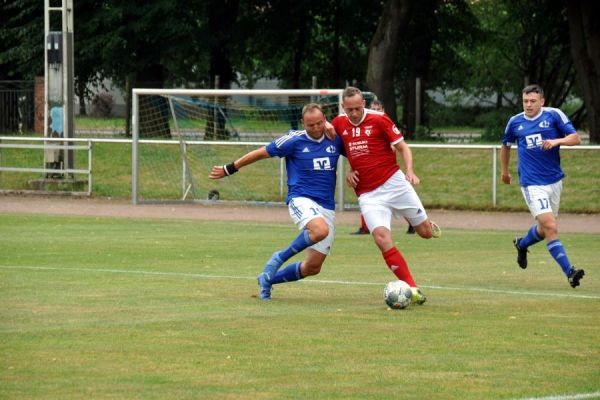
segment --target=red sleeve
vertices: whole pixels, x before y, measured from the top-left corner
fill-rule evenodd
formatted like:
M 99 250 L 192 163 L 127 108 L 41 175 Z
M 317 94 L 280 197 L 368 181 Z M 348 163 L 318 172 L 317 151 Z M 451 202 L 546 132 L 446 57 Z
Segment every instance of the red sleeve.
M 392 121 L 386 113 L 379 120 L 381 125 L 382 131 L 388 136 L 390 143 L 394 143 L 398 141 L 403 138 L 403 134 L 397 127 L 393 121 Z

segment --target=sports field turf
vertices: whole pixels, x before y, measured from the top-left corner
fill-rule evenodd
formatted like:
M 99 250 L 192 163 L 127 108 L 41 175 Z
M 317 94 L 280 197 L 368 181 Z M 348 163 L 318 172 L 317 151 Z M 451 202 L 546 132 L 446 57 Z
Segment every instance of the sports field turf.
M 393 399 L 517 399 L 551 396 L 557 399 L 600 398 L 600 285 L 598 255 L 599 235 L 561 234 L 573 264 L 587 271 L 580 288 L 571 289 L 542 244 L 531 249 L 529 269 L 518 269 L 511 241 L 516 232 L 445 230 L 443 239 L 427 241 L 396 231 L 395 238 L 429 300 L 426 304 L 398 311 L 387 310 L 382 298 L 383 285 L 393 278 L 369 237 L 348 235 L 356 226 L 339 226 L 334 249 L 321 274 L 301 282 L 275 286 L 273 302 L 258 302 L 255 277 L 272 251 L 287 244 L 297 233 L 292 224 L 225 223 L 114 218 L 0 215 L 0 398 L 15 399 Z

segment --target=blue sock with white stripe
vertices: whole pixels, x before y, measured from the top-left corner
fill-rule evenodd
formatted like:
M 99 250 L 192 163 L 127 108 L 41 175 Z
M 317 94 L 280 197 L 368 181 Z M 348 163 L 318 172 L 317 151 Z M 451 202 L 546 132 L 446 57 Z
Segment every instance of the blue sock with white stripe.
M 292 257 L 296 254 L 302 251 L 315 243 L 310 239 L 308 230 L 303 230 L 293 242 L 285 249 L 279 252 L 279 257 L 282 262 L 284 262 Z
M 301 267 L 301 261 L 299 261 L 288 265 L 282 269 L 279 270 L 271 282 L 272 284 L 276 284 L 286 282 L 297 281 L 303 278 L 300 267 Z
M 557 263 L 558 263 L 566 276 L 568 276 L 571 271 L 572 267 L 568 258 L 565 250 L 562 244 L 558 238 L 548 243 L 547 246 L 548 250 Z
M 519 248 L 523 250 L 543 240 L 543 237 L 540 236 L 537 231 L 537 224 L 534 224 L 529 230 L 526 235 L 519 240 L 518 244 Z

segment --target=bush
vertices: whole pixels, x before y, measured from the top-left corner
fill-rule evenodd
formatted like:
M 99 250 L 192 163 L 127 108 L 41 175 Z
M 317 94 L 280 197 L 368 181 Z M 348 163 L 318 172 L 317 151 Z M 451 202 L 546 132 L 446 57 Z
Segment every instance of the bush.
M 439 134 L 434 132 L 430 127 L 423 125 L 418 125 L 415 130 L 414 137 L 415 140 L 423 142 L 424 141 L 443 141 L 443 138 Z
M 512 110 L 505 108 L 494 109 L 481 114 L 476 117 L 474 123 L 475 125 L 484 129 L 481 138 L 482 141 L 487 142 L 498 142 L 502 139 L 506 125 L 509 119 L 514 113 Z
M 486 112 L 489 108 L 458 106 L 447 106 L 433 102 L 428 102 L 426 110 L 429 122 L 431 126 L 436 127 L 461 126 L 478 127 L 476 124 L 476 117 L 481 114 Z
M 91 105 L 92 109 L 91 112 L 91 116 L 96 117 L 110 117 L 114 106 L 114 102 L 113 97 L 111 94 L 104 92 L 95 95 L 92 100 Z

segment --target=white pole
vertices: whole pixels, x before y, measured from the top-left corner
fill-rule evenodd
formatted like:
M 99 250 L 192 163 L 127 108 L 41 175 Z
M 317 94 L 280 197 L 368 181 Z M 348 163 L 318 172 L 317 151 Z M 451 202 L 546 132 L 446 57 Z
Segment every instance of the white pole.
M 138 203 L 138 198 L 139 156 L 138 150 L 139 140 L 139 127 L 138 123 L 139 119 L 139 103 L 138 94 L 133 90 L 132 97 L 133 95 L 132 104 L 132 173 L 132 204 L 137 205 Z
M 281 201 L 285 201 L 284 197 L 283 196 L 284 192 L 284 188 L 285 172 L 284 174 L 285 166 L 285 157 L 281 157 L 283 158 L 280 158 L 280 199 Z
M 340 212 L 344 210 L 344 206 L 345 204 L 344 199 L 345 195 L 344 172 L 344 162 L 341 156 L 338 160 L 337 175 L 338 195 L 337 204 L 337 208 Z M 338 114 L 343 114 L 342 99 L 343 101 L 343 93 L 338 91 Z
M 493 208 L 495 208 L 497 203 L 497 150 L 497 146 L 493 146 L 492 149 L 492 202 Z
M 93 155 L 92 148 L 92 141 L 88 139 L 88 196 L 91 196 L 92 190 L 92 153 Z
M 415 81 L 415 128 L 416 128 L 421 125 L 421 78 L 417 77 Z
M 50 28 L 49 27 L 49 0 L 44 0 L 45 13 L 44 14 L 44 32 L 45 30 L 44 39 L 44 133 L 44 137 L 48 136 L 48 94 L 49 90 L 48 83 L 48 36 Z M 45 152 L 43 157 L 46 158 Z M 46 161 L 45 159 L 44 166 L 45 166 Z

